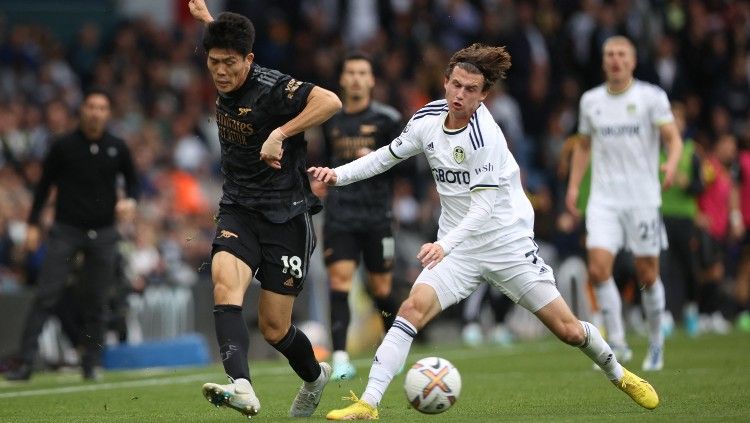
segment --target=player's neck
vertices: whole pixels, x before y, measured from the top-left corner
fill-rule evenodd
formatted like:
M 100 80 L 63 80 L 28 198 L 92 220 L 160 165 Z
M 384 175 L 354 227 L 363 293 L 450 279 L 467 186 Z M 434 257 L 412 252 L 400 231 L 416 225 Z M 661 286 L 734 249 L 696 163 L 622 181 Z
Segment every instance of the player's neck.
M 348 114 L 353 114 L 361 112 L 367 108 L 370 103 L 370 97 L 359 97 L 357 98 L 347 98 L 344 103 L 343 108 L 344 112 Z
M 444 128 L 448 130 L 457 130 L 462 129 L 467 126 L 471 117 L 471 113 L 465 117 L 457 116 L 450 112 L 449 112 L 446 117 L 443 124 Z
M 623 81 L 613 81 L 611 80 L 607 82 L 606 86 L 608 94 L 613 95 L 617 95 L 621 94 L 625 92 L 632 86 L 634 80 L 632 77 Z

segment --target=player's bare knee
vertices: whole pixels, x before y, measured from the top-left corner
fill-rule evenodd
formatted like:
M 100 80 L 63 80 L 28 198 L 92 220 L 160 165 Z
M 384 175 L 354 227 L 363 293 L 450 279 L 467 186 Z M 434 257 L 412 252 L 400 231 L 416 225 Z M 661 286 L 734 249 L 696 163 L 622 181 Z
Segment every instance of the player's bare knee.
M 265 321 L 259 321 L 259 329 L 263 337 L 268 343 L 272 345 L 276 344 L 283 339 L 287 332 L 288 332 L 289 328 L 275 322 Z
M 574 346 L 578 346 L 582 344 L 585 340 L 585 334 L 581 324 L 577 321 L 574 322 L 567 322 L 562 324 L 558 333 L 556 333 L 559 339 L 569 345 Z
M 214 280 L 213 294 L 214 298 L 216 304 L 226 304 L 229 299 L 234 295 L 230 286 L 226 281 L 218 280 Z
M 593 284 L 598 284 L 607 280 L 611 277 L 611 269 L 608 269 L 605 265 L 598 263 L 592 262 L 588 264 L 588 270 L 589 276 Z
M 390 284 L 386 285 L 387 284 L 372 284 L 370 288 L 372 295 L 376 298 L 382 299 L 388 297 L 391 292 L 391 288 Z
M 339 277 L 330 276 L 329 281 L 331 290 L 335 291 L 344 292 L 350 292 L 352 283 L 351 279 L 347 279 Z
M 368 288 L 370 292 L 374 297 L 382 299 L 387 297 L 391 293 L 392 287 L 392 279 L 390 274 L 386 273 L 368 272 Z
M 653 284 L 656 280 L 657 276 L 657 269 L 652 267 L 644 266 L 636 266 L 636 275 L 637 279 L 642 285 L 649 286 Z

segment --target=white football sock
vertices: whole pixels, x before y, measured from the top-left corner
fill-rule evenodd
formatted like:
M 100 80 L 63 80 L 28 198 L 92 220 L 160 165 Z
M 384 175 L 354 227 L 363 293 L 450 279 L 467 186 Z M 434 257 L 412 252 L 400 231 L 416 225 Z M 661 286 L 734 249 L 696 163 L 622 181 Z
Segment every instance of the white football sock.
M 611 277 L 603 283 L 595 286 L 595 291 L 596 299 L 601 310 L 608 338 L 609 344 L 619 346 L 626 346 L 624 325 L 622 315 L 622 310 L 621 297 L 613 278 Z
M 624 373 L 622 367 L 617 360 L 610 346 L 605 342 L 597 328 L 589 322 L 580 321 L 585 333 L 585 339 L 583 344 L 579 346 L 579 349 L 597 364 L 605 373 L 608 379 L 618 381 L 623 377 Z
M 645 287 L 642 291 L 642 303 L 649 327 L 649 338 L 650 344 L 658 346 L 663 346 L 664 338 L 661 328 L 662 318 L 665 308 L 665 293 L 664 286 L 660 277 L 657 277 L 656 281 L 649 287 Z
M 404 364 L 413 340 L 417 333 L 416 329 L 411 323 L 401 316 L 397 316 L 392 326 L 388 331 L 381 344 L 377 349 L 369 375 L 368 384 L 362 396 L 362 400 L 375 407 L 379 404 L 388 386 L 397 372 Z

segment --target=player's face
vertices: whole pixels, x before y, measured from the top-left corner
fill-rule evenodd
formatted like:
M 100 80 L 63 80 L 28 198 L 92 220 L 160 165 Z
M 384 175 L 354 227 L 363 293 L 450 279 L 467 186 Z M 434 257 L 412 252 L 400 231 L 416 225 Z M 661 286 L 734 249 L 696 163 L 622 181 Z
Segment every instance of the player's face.
M 106 126 L 111 114 L 110 102 L 106 96 L 101 94 L 91 94 L 86 99 L 81 106 L 80 115 L 82 129 L 87 133 L 95 134 L 99 134 L 103 132 Z
M 345 61 L 340 78 L 340 83 L 345 97 L 349 97 L 357 99 L 369 97 L 375 83 L 371 65 L 367 60 L 357 59 Z
M 487 92 L 482 91 L 484 84 L 484 76 L 481 74 L 471 73 L 459 67 L 454 67 L 451 73 L 445 80 L 444 86 L 446 94 L 445 94 L 450 113 L 455 117 L 461 119 L 468 119 L 479 106 L 482 101 L 486 98 Z
M 632 78 L 636 63 L 635 53 L 631 45 L 625 42 L 610 42 L 605 45 L 603 53 L 603 67 L 608 81 L 619 82 L 625 81 Z
M 244 57 L 239 53 L 233 50 L 216 48 L 212 48 L 208 53 L 207 66 L 217 90 L 222 93 L 227 93 L 236 90 L 244 83 L 249 72 L 254 56 L 253 52 Z

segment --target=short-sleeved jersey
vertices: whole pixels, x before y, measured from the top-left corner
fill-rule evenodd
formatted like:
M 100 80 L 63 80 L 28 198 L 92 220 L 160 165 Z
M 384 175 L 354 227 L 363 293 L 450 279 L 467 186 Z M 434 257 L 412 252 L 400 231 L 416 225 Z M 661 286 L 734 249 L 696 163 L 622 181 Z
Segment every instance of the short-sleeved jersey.
M 604 84 L 585 92 L 580 101 L 579 133 L 590 137 L 592 153 L 592 180 L 590 202 L 613 207 L 651 206 L 658 207 L 661 202 L 659 172 L 660 126 L 674 120 L 666 93 L 659 87 L 634 79 L 632 86 L 623 93 L 614 95 L 608 92 Z
M 237 90 L 226 95 L 220 94 L 217 100 L 217 121 L 221 146 L 221 167 L 224 178 L 222 204 L 237 204 L 259 212 L 272 222 L 281 223 L 288 221 L 295 216 L 306 212 L 317 213 L 322 207 L 320 200 L 312 194 L 306 172 L 307 147 L 303 134 L 298 134 L 283 141 L 283 153 L 280 170 L 273 169 L 259 158 L 262 145 L 272 131 L 298 115 L 304 108 L 313 85 L 293 78 L 280 72 L 253 64 L 245 83 Z
M 508 148 L 506 139 L 485 105 L 481 104 L 471 118 L 467 127 L 453 131 L 446 129 L 444 125 L 449 107 L 444 99 L 430 103 L 415 113 L 401 134 L 390 144 L 389 149 L 394 158 L 403 159 L 424 152 L 431 169 L 440 198 L 442 208 L 439 223 L 438 239 L 457 226 L 468 212 L 471 202 L 470 194 L 472 190 L 487 189 L 499 189 L 489 224 L 471 235 L 487 237 L 501 243 L 509 242 L 523 237 L 533 237 L 534 212 L 521 184 L 519 167 Z
M 378 102 L 373 101 L 361 112 L 350 114 L 340 111 L 323 124 L 327 161 L 327 166 L 336 167 L 350 162 L 357 158 L 357 152 L 363 148 L 374 150 L 387 145 L 398 135 L 401 128 L 401 114 L 393 108 Z M 358 231 L 390 226 L 392 215 L 392 176 L 388 173 L 384 173 L 356 184 L 341 187 L 329 191 L 325 201 L 327 211 L 325 218 L 326 228 L 343 231 Z

